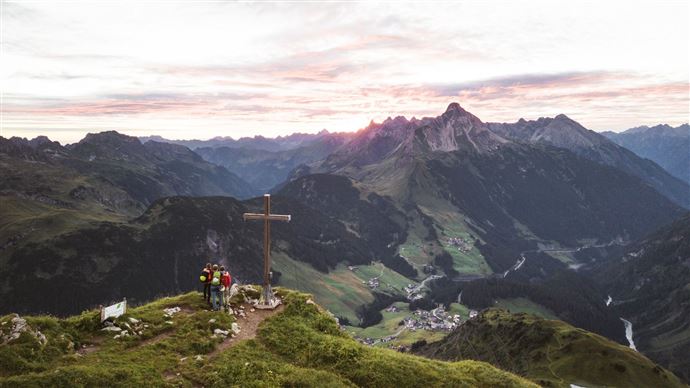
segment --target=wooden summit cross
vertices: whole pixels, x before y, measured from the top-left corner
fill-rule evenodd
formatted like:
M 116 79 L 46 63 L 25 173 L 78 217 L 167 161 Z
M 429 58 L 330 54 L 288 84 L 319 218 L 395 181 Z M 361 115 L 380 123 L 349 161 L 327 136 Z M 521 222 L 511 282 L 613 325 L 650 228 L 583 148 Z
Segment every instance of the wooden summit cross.
M 270 221 L 282 221 L 289 222 L 291 219 L 291 215 L 283 215 L 271 214 L 270 194 L 264 194 L 264 213 L 244 213 L 243 217 L 245 221 L 250 220 L 264 220 L 264 274 L 262 299 L 256 307 L 261 308 L 274 308 L 281 302 L 274 297 L 271 287 L 270 260 L 271 241 L 270 238 Z

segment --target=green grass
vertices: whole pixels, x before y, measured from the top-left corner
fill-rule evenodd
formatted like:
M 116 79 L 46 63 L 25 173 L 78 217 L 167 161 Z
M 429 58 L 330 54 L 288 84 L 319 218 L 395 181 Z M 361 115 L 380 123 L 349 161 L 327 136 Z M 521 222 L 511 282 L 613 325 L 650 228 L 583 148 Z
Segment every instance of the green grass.
M 460 316 L 463 320 L 467 320 L 469 317 L 469 313 L 470 309 L 464 305 L 457 303 L 451 303 L 448 310 L 449 314 L 455 315 L 456 314 L 460 315 Z
M 212 330 L 217 327 L 228 328 L 234 317 L 222 313 L 206 311 L 204 302 L 197 292 L 159 300 L 133 309 L 116 321 L 121 326 L 132 316 L 149 325 L 144 335 L 121 340 L 101 331 L 98 312 L 92 311 L 67 319 L 48 317 L 26 317 L 32 328 L 40 330 L 49 338 L 44 347 L 32 340 L 33 336 L 27 334 L 18 340 L 0 346 L 0 387 L 71 387 L 194 386 L 221 387 L 233 386 L 260 387 L 290 386 L 311 387 L 353 387 L 440 386 L 457 387 L 468 386 L 533 386 L 528 381 L 481 362 L 467 361 L 451 363 L 431 360 L 383 349 L 370 348 L 357 343 L 338 327 L 335 321 L 318 306 L 309 301 L 311 296 L 278 288 L 277 292 L 285 301 L 285 310 L 261 323 L 255 337 L 211 356 L 221 340 L 210 337 Z M 172 326 L 163 315 L 163 308 L 179 305 L 184 310 L 174 315 Z M 93 352 L 80 356 L 75 350 L 88 343 L 96 344 Z M 6 315 L 0 322 L 12 318 Z
M 553 311 L 526 298 L 521 297 L 517 298 L 499 299 L 495 307 L 504 309 L 514 313 L 526 313 L 535 315 L 547 319 L 555 320 L 559 319 Z
M 316 305 L 304 303 L 308 296 L 302 294 L 290 293 L 285 297 L 288 303 L 284 312 L 266 321 L 261 327 L 256 340 L 248 342 L 236 352 L 224 354 L 221 360 L 203 371 L 213 376 L 209 386 L 223 386 L 238 384 L 250 386 L 259 385 L 293 385 L 297 377 L 315 371 L 305 385 L 334 386 L 386 387 L 403 386 L 516 386 L 530 383 L 495 369 L 486 364 L 469 361 L 456 363 L 441 363 L 388 350 L 366 347 L 355 342 L 339 329 L 333 320 L 320 312 Z M 271 352 L 264 362 L 260 356 L 267 352 Z M 241 368 L 255 366 L 248 371 Z
M 407 278 L 377 262 L 370 265 L 361 265 L 354 271 L 349 270 L 343 263 L 339 265 L 327 274 L 317 271 L 308 264 L 293 259 L 281 253 L 275 253 L 273 257 L 273 267 L 282 273 L 280 285 L 288 288 L 297 289 L 312 294 L 317 302 L 335 315 L 346 318 L 353 323 L 359 322 L 356 312 L 358 308 L 374 300 L 373 292 L 365 282 L 374 277 L 379 277 L 380 286 L 374 291 L 394 295 L 405 295 L 404 286 L 415 282 Z
M 423 347 L 419 353 L 446 360 L 470 359 L 481 360 L 522 375 L 544 386 L 569 387 L 571 383 L 583 386 L 648 387 L 681 387 L 685 386 L 672 373 L 658 366 L 641 354 L 596 334 L 579 329 L 561 321 L 544 319 L 530 314 L 512 314 L 502 309 L 491 309 L 483 312 L 476 318 L 465 323 L 462 328 L 443 340 Z
M 548 255 L 564 263 L 565 264 L 570 264 L 577 263 L 577 261 L 572 253 L 564 252 L 546 252 Z
M 110 221 L 115 222 L 124 221 L 125 217 L 111 213 L 99 212 L 87 212 L 80 210 L 55 207 L 35 201 L 25 200 L 12 196 L 0 196 L 0 234 L 0 241 L 5 241 L 9 238 L 20 234 L 25 236 L 20 242 L 40 241 L 61 234 L 70 232 L 94 222 Z
M 282 273 L 280 285 L 288 288 L 299 289 L 313 295 L 315 300 L 337 316 L 344 317 L 355 324 L 359 320 L 355 311 L 361 306 L 373 302 L 375 297 L 369 288 L 356 273 L 349 270 L 343 264 L 327 274 L 317 271 L 309 264 L 292 259 L 283 254 L 278 253 L 273 255 L 273 267 Z
M 378 324 L 370 326 L 366 328 L 348 326 L 346 330 L 351 333 L 363 338 L 369 337 L 370 338 L 379 339 L 391 335 L 400 330 L 401 326 L 398 325 L 404 318 L 411 315 L 411 312 L 408 307 L 408 304 L 404 302 L 397 302 L 393 304 L 400 310 L 397 312 L 388 312 L 381 309 L 382 319 Z
M 406 295 L 404 289 L 408 284 L 415 283 L 414 281 L 390 269 L 378 261 L 370 265 L 366 265 L 358 266 L 354 273 L 358 278 L 365 282 L 374 277 L 379 277 L 379 287 L 376 291 L 395 295 Z M 341 268 L 340 265 L 336 271 L 337 271 Z M 341 267 L 345 269 L 349 271 L 346 267 Z
M 404 257 L 421 273 L 424 265 L 432 263 L 435 255 L 439 253 L 441 248 L 436 241 L 427 241 L 424 239 L 429 232 L 418 217 L 413 217 L 411 222 L 407 231 L 407 237 L 405 242 L 399 246 L 399 254 Z
M 465 218 L 457 209 L 446 203 L 437 199 L 433 202 L 434 206 L 426 206 L 420 205 L 420 209 L 427 215 L 433 219 L 436 229 L 437 236 L 442 249 L 448 252 L 453 258 L 453 266 L 455 270 L 462 274 L 470 274 L 487 275 L 493 272 L 486 261 L 483 256 L 474 245 L 474 240 L 479 237 L 469 227 Z M 447 243 L 448 238 L 462 238 L 470 242 L 471 250 L 467 252 L 461 252 L 458 248 Z
M 131 309 L 123 316 L 114 321 L 122 328 L 131 316 L 149 326 L 142 331 L 142 336 L 133 336 L 115 340 L 112 333 L 100 331 L 100 320 L 98 311 L 85 312 L 81 315 L 62 320 L 52 317 L 26 317 L 29 326 L 47 335 L 48 343 L 42 347 L 30 334 L 23 334 L 21 340 L 0 348 L 0 370 L 5 378 L 0 378 L 0 386 L 121 386 L 144 385 L 162 386 L 161 373 L 177 368 L 180 358 L 208 353 L 215 348 L 220 339 L 210 337 L 214 328 L 228 329 L 234 320 L 232 316 L 215 312 L 206 311 L 206 305 L 199 293 L 190 293 L 171 298 L 164 298 L 143 306 Z M 99 349 L 91 354 L 81 355 L 76 352 L 84 344 L 94 344 Z M 170 318 L 164 317 L 163 308 L 180 306 L 184 310 Z M 153 341 L 145 346 L 147 340 Z M 3 321 L 12 317 L 4 317 Z
M 442 247 L 453 257 L 453 268 L 461 274 L 468 274 L 487 275 L 493 272 L 486 261 L 473 242 L 474 241 L 470 235 L 464 224 L 452 224 L 448 225 L 444 225 L 444 230 L 437 230 Z M 472 248 L 467 252 L 462 252 L 455 246 L 448 244 L 448 238 L 462 238 L 468 241 L 472 241 Z

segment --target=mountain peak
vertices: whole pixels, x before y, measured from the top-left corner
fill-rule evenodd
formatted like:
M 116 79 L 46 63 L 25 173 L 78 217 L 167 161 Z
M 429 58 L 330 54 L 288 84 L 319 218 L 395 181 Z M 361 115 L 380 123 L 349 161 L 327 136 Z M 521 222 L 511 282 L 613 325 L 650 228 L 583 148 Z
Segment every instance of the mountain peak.
M 148 160 L 147 152 L 139 138 L 122 134 L 116 131 L 106 131 L 98 133 L 89 133 L 80 141 L 67 147 L 76 155 L 92 160 L 98 158 L 135 161 L 142 162 Z
M 113 142 L 132 143 L 137 143 L 141 146 L 141 143 L 139 139 L 135 137 L 122 134 L 116 131 L 106 131 L 95 133 L 89 133 L 78 143 L 99 143 L 108 144 Z
M 445 112 L 447 113 L 451 112 L 455 112 L 466 113 L 466 111 L 461 107 L 459 103 L 455 102 L 453 102 L 449 104 Z

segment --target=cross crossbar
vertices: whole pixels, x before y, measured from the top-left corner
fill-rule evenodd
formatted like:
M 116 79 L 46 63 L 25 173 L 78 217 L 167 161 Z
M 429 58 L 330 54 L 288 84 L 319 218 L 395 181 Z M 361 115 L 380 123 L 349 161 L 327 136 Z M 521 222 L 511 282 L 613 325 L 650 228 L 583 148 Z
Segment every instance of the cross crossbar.
M 244 213 L 243 216 L 244 220 L 263 220 L 278 221 L 291 222 L 291 215 L 285 215 L 269 214 L 268 216 L 262 213 Z

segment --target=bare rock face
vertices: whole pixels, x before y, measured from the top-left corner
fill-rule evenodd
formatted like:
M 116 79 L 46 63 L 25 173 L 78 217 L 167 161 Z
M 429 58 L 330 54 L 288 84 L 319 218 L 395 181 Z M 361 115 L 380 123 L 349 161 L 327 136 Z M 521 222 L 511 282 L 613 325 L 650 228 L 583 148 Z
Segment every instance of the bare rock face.
M 627 149 L 618 145 L 601 134 L 590 130 L 563 114 L 559 114 L 553 118 L 540 118 L 536 120 L 527 120 L 521 119 L 514 123 L 487 123 L 488 129 L 508 139 L 534 144 L 544 144 L 567 149 L 580 156 L 598 163 L 614 167 L 641 179 L 674 202 L 686 208 L 690 207 L 690 187 L 680 179 L 673 176 L 656 164 L 639 156 Z M 687 148 L 681 146 L 675 154 L 682 155 L 687 155 Z M 675 137 L 671 143 L 678 143 Z
M 347 166 L 359 168 L 377 163 L 391 157 L 397 157 L 404 160 L 436 151 L 445 152 L 461 150 L 471 150 L 483 153 L 494 151 L 503 144 L 510 142 L 494 132 L 477 117 L 463 109 L 458 103 L 451 103 L 443 114 L 437 117 L 416 118 L 408 119 L 402 116 L 388 118 L 379 124 L 373 122 L 358 133 L 350 142 L 327 158 L 322 167 L 330 172 Z
M 577 122 L 563 114 L 560 114 L 553 118 L 546 118 L 542 117 L 537 120 L 527 120 L 521 119 L 515 123 L 511 124 L 503 123 L 487 123 L 488 127 L 493 131 L 505 137 L 535 143 L 544 143 L 567 149 L 586 149 L 600 146 L 608 141 L 603 136 L 587 129 Z
M 464 149 L 472 149 L 479 152 L 489 152 L 496 149 L 502 144 L 509 142 L 493 132 L 477 117 L 463 109 L 458 103 L 451 103 L 443 115 L 433 119 L 423 119 L 417 135 L 431 151 L 442 151 L 446 152 Z

